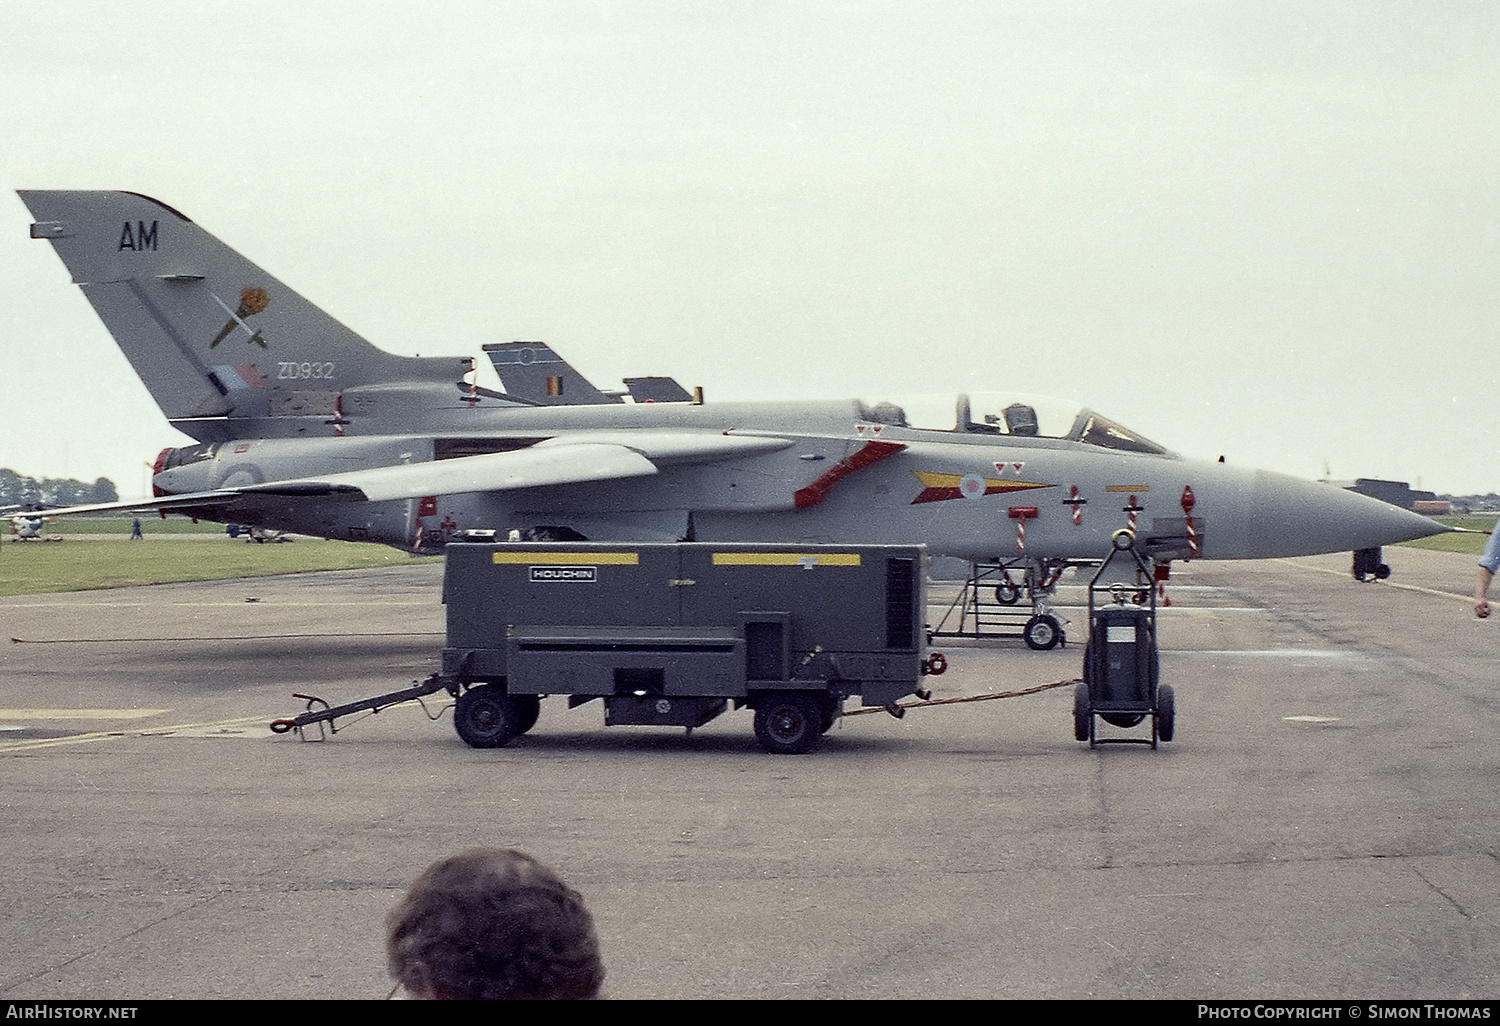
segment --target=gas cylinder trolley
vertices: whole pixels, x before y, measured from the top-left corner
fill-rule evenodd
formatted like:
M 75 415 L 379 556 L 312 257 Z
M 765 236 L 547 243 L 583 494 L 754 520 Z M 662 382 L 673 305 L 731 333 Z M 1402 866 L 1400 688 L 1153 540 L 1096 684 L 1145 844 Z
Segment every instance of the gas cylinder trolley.
M 1083 657 L 1083 682 L 1075 688 L 1074 717 L 1075 738 L 1094 746 L 1107 743 L 1148 744 L 1155 750 L 1159 741 L 1172 741 L 1175 730 L 1175 693 L 1169 685 L 1159 684 L 1156 591 L 1149 562 L 1137 549 L 1135 535 L 1127 529 L 1114 533 L 1111 551 L 1093 577 L 1088 588 L 1089 637 Z M 1151 718 L 1151 737 L 1098 737 L 1095 717 L 1119 728 L 1132 728 Z M 1123 582 L 1109 572 L 1113 563 L 1118 573 L 1118 561 L 1133 562 L 1134 583 Z

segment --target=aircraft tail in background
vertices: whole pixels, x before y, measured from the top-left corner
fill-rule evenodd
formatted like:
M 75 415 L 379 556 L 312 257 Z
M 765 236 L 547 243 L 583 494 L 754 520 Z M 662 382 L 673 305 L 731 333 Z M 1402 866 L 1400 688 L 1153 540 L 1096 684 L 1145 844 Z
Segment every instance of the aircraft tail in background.
M 624 402 L 622 393 L 601 391 L 543 342 L 516 341 L 485 344 L 482 348 L 489 357 L 504 387 L 507 396 L 530 404 L 546 406 L 613 404 Z
M 504 387 L 507 397 L 533 405 L 552 406 L 596 405 L 622 403 L 626 394 L 636 403 L 691 402 L 694 397 L 671 377 L 637 377 L 624 379 L 628 391 L 622 392 L 600 390 L 545 343 L 532 341 L 504 342 L 483 345 Z
M 30 235 L 51 243 L 167 418 L 185 432 L 206 442 L 244 432 L 245 424 L 230 430 L 227 422 L 258 421 L 260 433 L 285 436 L 302 433 L 306 425 L 340 418 L 341 394 L 367 385 L 407 392 L 409 400 L 459 402 L 457 385 L 473 367 L 471 358 L 418 358 L 397 356 L 377 348 L 170 207 L 148 196 L 118 191 L 23 191 L 18 193 L 35 218 Z

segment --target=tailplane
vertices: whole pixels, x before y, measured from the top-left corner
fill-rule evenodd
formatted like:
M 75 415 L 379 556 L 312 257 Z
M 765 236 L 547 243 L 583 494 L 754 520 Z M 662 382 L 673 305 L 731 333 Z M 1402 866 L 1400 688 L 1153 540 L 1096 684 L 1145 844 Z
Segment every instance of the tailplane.
M 30 236 L 50 242 L 168 419 L 185 432 L 206 442 L 243 434 L 249 420 L 262 435 L 292 435 L 304 430 L 297 425 L 339 419 L 344 392 L 392 386 L 458 402 L 456 385 L 473 366 L 470 358 L 405 358 L 378 349 L 169 206 L 137 193 L 105 191 L 20 191 L 19 195 L 36 219 Z

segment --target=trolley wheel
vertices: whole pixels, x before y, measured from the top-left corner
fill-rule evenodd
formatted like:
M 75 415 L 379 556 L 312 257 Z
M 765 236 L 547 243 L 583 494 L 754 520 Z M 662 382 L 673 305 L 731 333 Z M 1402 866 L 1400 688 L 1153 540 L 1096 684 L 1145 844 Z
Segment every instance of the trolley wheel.
M 1175 693 L 1171 685 L 1159 685 L 1156 710 L 1157 731 L 1160 741 L 1169 742 L 1174 739 L 1175 731 Z
M 457 700 L 454 712 L 454 725 L 459 736 L 472 748 L 501 748 L 520 733 L 519 726 L 523 721 L 523 703 L 517 703 L 516 698 L 526 698 L 531 696 L 510 696 L 498 685 L 489 684 L 470 687 Z
M 820 738 L 823 715 L 816 696 L 791 692 L 770 695 L 762 699 L 755 711 L 754 726 L 757 739 L 763 750 L 772 754 L 803 754 L 813 749 Z
M 997 603 L 1004 605 L 1015 605 L 1020 597 L 1021 591 L 1019 586 L 1013 582 L 1007 580 L 995 585 L 995 599 Z
M 1024 640 L 1031 649 L 1041 651 L 1053 649 L 1058 644 L 1062 636 L 1061 626 L 1055 618 L 1046 614 L 1039 614 L 1028 620 L 1024 628 Z
M 517 736 L 527 733 L 537 722 L 540 709 L 540 696 L 528 695 L 510 695 L 511 700 L 517 711 L 518 717 L 515 733 Z
M 1377 580 L 1387 580 L 1391 575 L 1391 569 L 1387 564 L 1381 563 L 1374 569 L 1374 575 Z
M 1081 742 L 1089 740 L 1092 723 L 1092 713 L 1089 696 L 1089 686 L 1084 682 L 1075 687 L 1074 705 L 1073 712 L 1075 739 Z

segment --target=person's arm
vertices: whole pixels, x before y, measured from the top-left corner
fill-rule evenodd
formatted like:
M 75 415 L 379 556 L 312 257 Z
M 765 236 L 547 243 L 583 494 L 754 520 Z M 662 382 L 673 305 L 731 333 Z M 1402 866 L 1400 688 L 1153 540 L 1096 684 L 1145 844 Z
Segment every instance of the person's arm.
M 1474 611 L 1477 618 L 1487 618 L 1490 613 L 1490 605 L 1487 598 L 1488 589 L 1496 572 L 1500 570 L 1500 522 L 1497 522 L 1479 559 L 1474 592 Z

